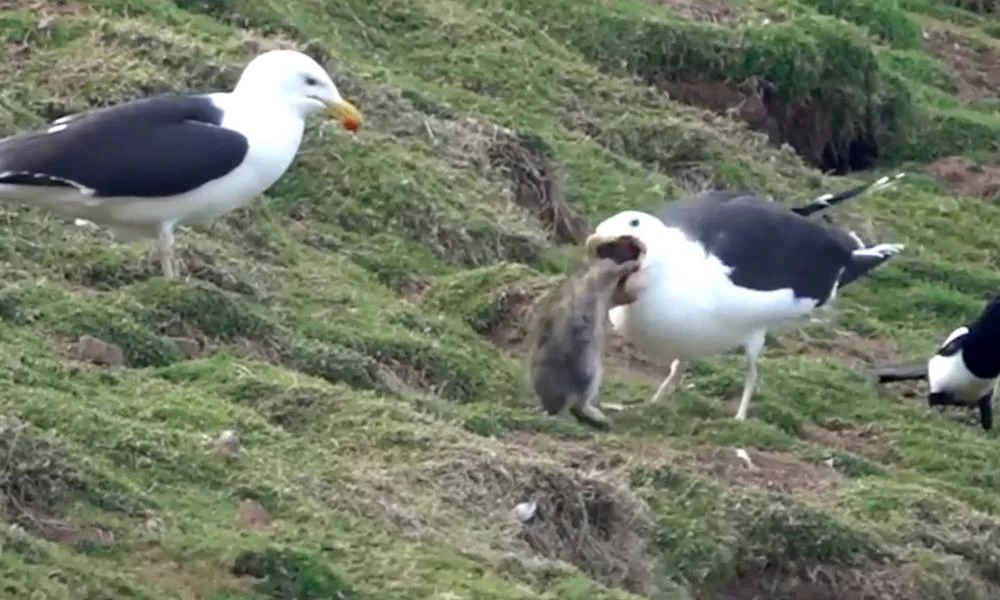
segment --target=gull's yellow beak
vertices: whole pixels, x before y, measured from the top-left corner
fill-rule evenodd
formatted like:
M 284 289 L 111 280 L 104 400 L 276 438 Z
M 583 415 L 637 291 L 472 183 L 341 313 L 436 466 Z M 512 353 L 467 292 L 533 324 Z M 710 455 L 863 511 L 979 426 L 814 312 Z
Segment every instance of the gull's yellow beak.
M 362 116 L 355 106 L 345 100 L 340 101 L 329 104 L 327 110 L 327 115 L 332 119 L 337 120 L 344 129 L 353 133 L 359 129 L 362 121 Z
M 614 241 L 618 238 L 611 238 L 594 233 L 587 237 L 585 241 L 585 248 L 588 255 L 592 255 L 596 254 L 596 251 L 599 246 L 605 243 Z

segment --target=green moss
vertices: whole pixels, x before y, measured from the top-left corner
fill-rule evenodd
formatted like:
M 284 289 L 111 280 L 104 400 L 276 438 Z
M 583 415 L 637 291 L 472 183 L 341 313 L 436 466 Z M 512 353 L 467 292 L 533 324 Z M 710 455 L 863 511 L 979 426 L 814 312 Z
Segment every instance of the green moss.
M 249 576 L 263 580 L 255 586 L 259 591 L 276 600 L 310 600 L 317 599 L 356 600 L 363 598 L 343 577 L 329 567 L 326 560 L 312 554 L 291 549 L 268 548 L 262 551 L 249 551 L 241 553 L 233 562 L 232 573 L 241 576 Z
M 850 0 L 846 2 L 833 0 L 804 0 L 805 3 L 816 8 L 821 13 L 837 17 L 864 27 L 879 40 L 901 48 L 913 48 L 919 45 L 921 34 L 919 27 L 896 1 L 858 0 Z
M 957 93 L 951 74 L 940 61 L 920 51 L 892 49 L 879 53 L 879 58 L 888 70 L 892 71 L 898 75 L 916 82 L 952 93 Z
M 513 263 L 499 263 L 495 265 L 466 271 L 438 278 L 423 297 L 422 305 L 429 311 L 460 316 L 475 331 L 482 334 L 490 333 L 511 319 L 512 302 L 524 303 L 543 293 L 555 283 L 550 277 L 541 276 L 535 271 L 521 264 Z
M 63 303 L 52 303 L 41 309 L 46 314 L 46 318 L 54 321 L 52 327 L 59 334 L 70 337 L 84 335 L 90 335 L 121 347 L 126 361 L 131 366 L 137 367 L 154 366 L 164 366 L 182 358 L 176 346 L 135 321 L 127 311 L 114 306 L 96 303 L 67 301 Z
M 744 567 L 752 565 L 761 568 L 770 564 L 820 563 L 854 566 L 881 562 L 891 557 L 889 551 L 880 538 L 867 531 L 826 512 L 818 511 L 804 504 L 773 496 L 764 496 L 748 506 L 742 503 L 739 530 L 742 538 L 739 548 Z
M 313 376 L 322 378 L 333 383 L 343 383 L 358 389 L 377 389 L 381 387 L 378 371 L 378 362 L 372 358 L 350 348 L 330 343 L 300 342 L 288 350 L 284 360 L 291 367 Z
M 263 309 L 230 292 L 226 292 L 210 284 L 196 281 L 181 283 L 163 280 L 158 278 L 135 286 L 131 294 L 141 306 L 138 310 L 140 319 L 151 327 L 166 327 L 172 324 L 182 324 L 208 336 L 229 340 L 239 337 L 256 340 L 265 340 L 277 334 L 277 327 L 264 313 Z

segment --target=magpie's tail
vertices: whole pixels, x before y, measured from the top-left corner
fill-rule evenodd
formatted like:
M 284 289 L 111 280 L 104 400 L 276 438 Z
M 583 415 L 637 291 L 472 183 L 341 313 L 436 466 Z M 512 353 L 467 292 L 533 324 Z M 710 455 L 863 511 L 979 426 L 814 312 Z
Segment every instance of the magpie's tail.
M 795 213 L 807 217 L 846 201 L 873 192 L 890 188 L 895 185 L 897 181 L 903 177 L 904 173 L 900 172 L 892 176 L 885 176 L 871 183 L 855 187 L 835 194 L 827 193 L 815 198 L 811 203 L 790 209 Z
M 869 273 L 898 254 L 905 248 L 905 244 L 883 243 L 865 247 L 860 247 L 852 252 L 852 261 L 845 269 L 839 280 L 839 287 L 842 288 L 861 277 Z M 860 241 L 854 234 L 853 239 Z
M 869 372 L 877 383 L 889 383 L 901 381 L 926 379 L 927 375 L 927 365 L 926 361 L 915 361 L 907 363 L 886 365 L 874 367 Z

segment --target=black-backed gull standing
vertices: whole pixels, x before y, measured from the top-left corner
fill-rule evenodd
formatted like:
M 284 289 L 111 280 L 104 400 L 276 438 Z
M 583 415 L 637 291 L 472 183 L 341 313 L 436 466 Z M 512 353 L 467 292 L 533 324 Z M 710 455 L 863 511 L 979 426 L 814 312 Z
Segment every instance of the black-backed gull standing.
M 1000 296 L 995 294 L 989 301 L 975 320 L 953 330 L 929 359 L 910 363 L 877 367 L 872 370 L 877 382 L 882 383 L 923 379 L 928 381 L 927 401 L 930 408 L 950 406 L 978 407 L 982 429 L 990 430 L 993 424 L 994 398 L 1000 373 Z
M 174 277 L 174 227 L 181 222 L 206 222 L 245 205 L 276 182 L 289 168 L 301 144 L 306 116 L 323 110 L 349 131 L 356 131 L 362 121 L 358 110 L 343 98 L 328 73 L 313 58 L 291 50 L 272 50 L 259 55 L 248 63 L 231 93 L 165 94 L 62 117 L 45 130 L 19 134 L 0 140 L 0 199 L 44 207 L 73 220 L 107 226 L 118 241 L 156 238 L 164 276 Z
M 614 330 L 642 351 L 670 362 L 670 371 L 649 402 L 669 395 L 676 387 L 689 360 L 716 355 L 742 345 L 746 354 L 747 372 L 736 420 L 745 420 L 758 375 L 756 363 L 764 346 L 767 332 L 785 329 L 809 320 L 819 307 L 827 306 L 836 297 L 837 291 L 902 251 L 903 244 L 866 245 L 854 232 L 839 231 L 775 202 L 750 194 L 720 200 L 717 192 L 708 192 L 670 203 L 657 215 L 632 210 L 621 212 L 601 222 L 585 243 L 589 252 L 597 256 L 615 256 L 616 260 L 641 258 L 637 301 L 608 311 Z M 881 179 L 868 188 L 884 188 L 899 177 Z

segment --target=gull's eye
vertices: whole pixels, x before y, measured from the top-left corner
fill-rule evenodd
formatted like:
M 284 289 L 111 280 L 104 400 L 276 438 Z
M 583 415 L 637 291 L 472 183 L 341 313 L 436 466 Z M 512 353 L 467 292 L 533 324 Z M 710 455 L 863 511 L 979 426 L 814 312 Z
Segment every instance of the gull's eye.
M 639 219 L 637 218 L 630 221 L 629 225 L 632 227 L 638 227 L 640 223 Z
M 318 80 L 315 77 L 307 75 L 306 77 L 305 75 L 305 81 L 306 85 L 310 86 L 314 86 L 318 84 Z

